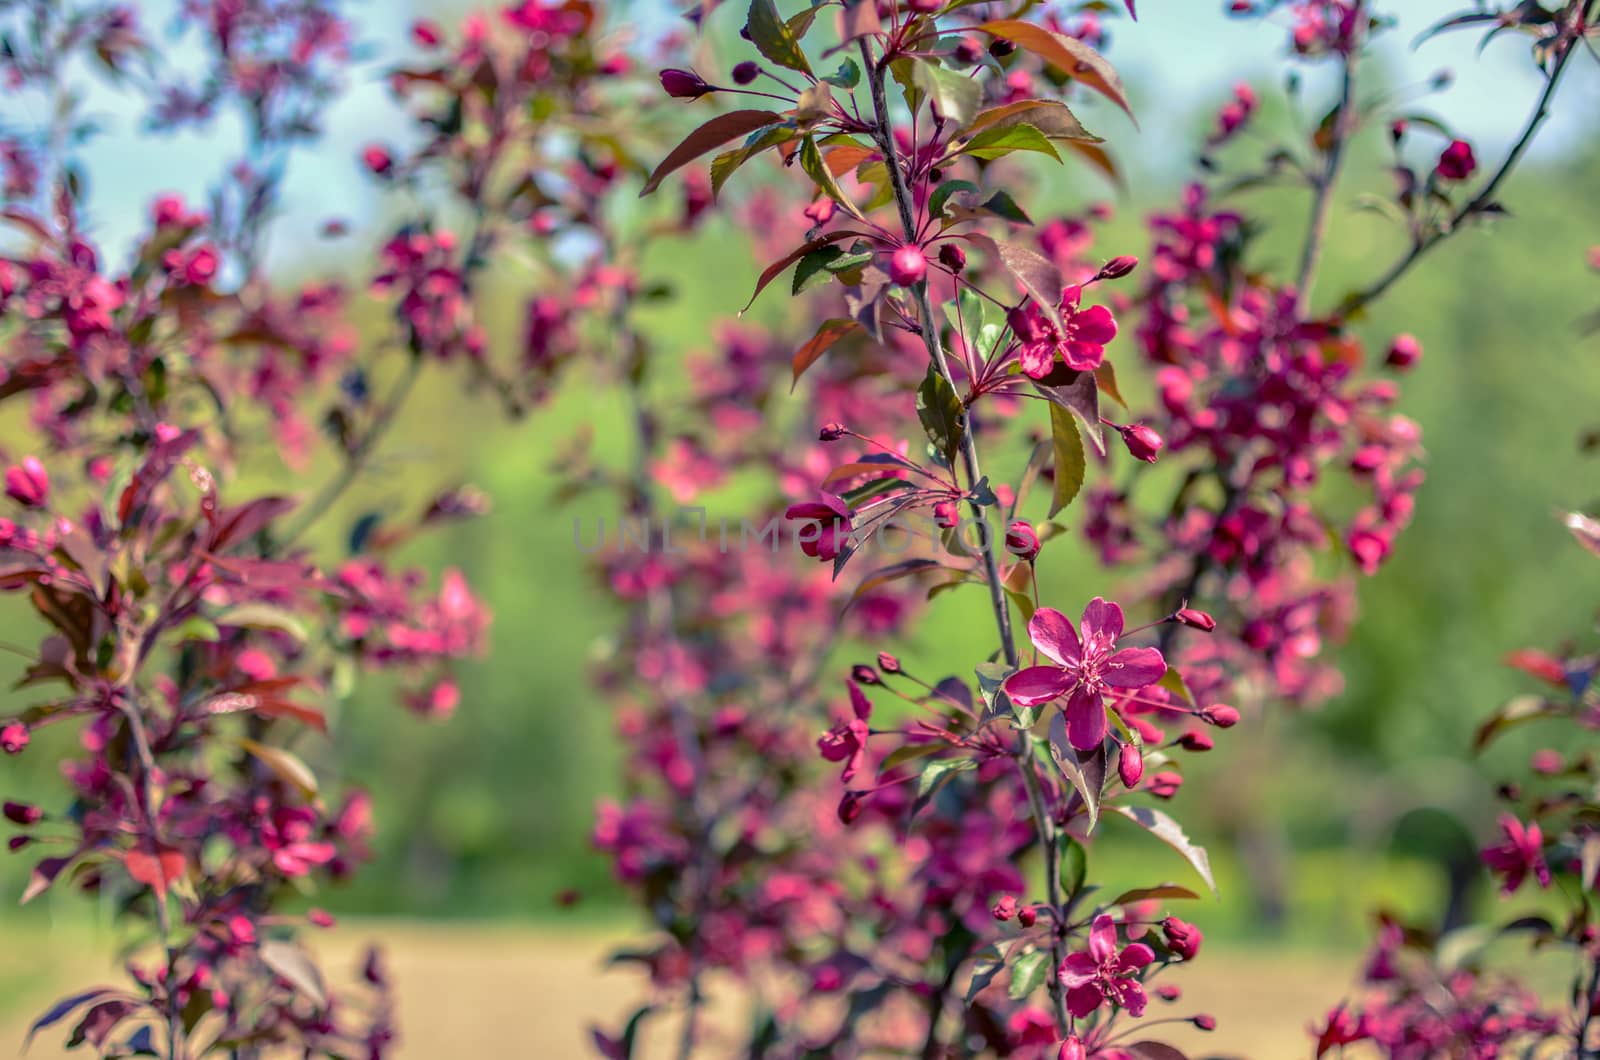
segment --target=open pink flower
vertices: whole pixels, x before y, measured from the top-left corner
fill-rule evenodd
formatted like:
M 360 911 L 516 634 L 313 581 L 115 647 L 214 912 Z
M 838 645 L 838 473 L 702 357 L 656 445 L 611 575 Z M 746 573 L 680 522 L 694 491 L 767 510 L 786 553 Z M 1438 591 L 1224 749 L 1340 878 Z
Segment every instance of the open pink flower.
M 1108 731 L 1103 697 L 1108 689 L 1135 690 L 1151 685 L 1163 676 L 1167 667 L 1158 649 L 1141 647 L 1115 650 L 1116 642 L 1123 632 L 1124 619 L 1121 607 L 1096 596 L 1084 610 L 1080 635 L 1061 611 L 1041 607 L 1029 622 L 1028 631 L 1035 648 L 1055 663 L 1023 669 L 1007 678 L 1004 691 L 1019 705 L 1032 706 L 1066 696 L 1065 714 L 1068 736 L 1074 748 L 1086 751 L 1099 747 Z
M 1052 371 L 1058 351 L 1067 367 L 1082 371 L 1091 371 L 1099 367 L 1104 358 L 1104 346 L 1117 335 L 1117 325 L 1109 309 L 1098 305 L 1080 309 L 1081 287 L 1073 284 L 1065 289 L 1058 308 L 1062 327 L 1058 330 L 1039 307 L 1031 301 L 1009 312 L 1007 319 L 1020 345 L 1019 357 L 1022 368 L 1033 379 L 1043 378 Z
M 1520 887 L 1528 875 L 1534 875 L 1541 887 L 1550 887 L 1551 872 L 1544 856 L 1542 830 L 1537 823 L 1523 824 L 1512 815 L 1502 815 L 1499 823 L 1506 840 L 1503 844 L 1485 849 L 1482 853 L 1483 860 L 1492 871 L 1504 877 L 1502 892 L 1509 895 Z
M 1144 943 L 1133 943 L 1118 951 L 1116 925 L 1109 915 L 1101 914 L 1092 923 L 1088 951 L 1069 954 L 1058 968 L 1058 980 L 1067 991 L 1067 1006 L 1075 1018 L 1085 1018 L 1108 1000 L 1137 1018 L 1142 1015 L 1148 1000 L 1137 975 L 1156 958 L 1153 949 Z

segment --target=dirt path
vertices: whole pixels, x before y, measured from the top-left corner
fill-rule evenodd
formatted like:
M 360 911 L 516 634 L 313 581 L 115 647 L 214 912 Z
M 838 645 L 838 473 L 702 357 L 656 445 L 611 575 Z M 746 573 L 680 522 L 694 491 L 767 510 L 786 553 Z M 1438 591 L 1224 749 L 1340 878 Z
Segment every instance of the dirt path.
M 383 938 L 398 993 L 404 1039 L 398 1060 L 557 1060 L 591 1056 L 586 1027 L 597 1020 L 614 1027 L 639 995 L 639 977 L 629 969 L 606 971 L 601 964 L 615 938 L 526 926 L 354 922 L 325 935 L 319 948 L 331 972 L 353 968 L 367 939 Z M 1354 960 L 1251 952 L 1206 952 L 1194 968 L 1173 978 L 1186 995 L 1172 1011 L 1206 1011 L 1218 1017 L 1219 1029 L 1210 1035 L 1182 1026 L 1152 1028 L 1151 1037 L 1192 1049 L 1196 1055 L 1246 1056 L 1252 1060 L 1294 1060 L 1311 1055 L 1304 1026 L 1336 1000 L 1351 980 Z M 0 1056 L 21 1041 L 29 1020 L 63 991 L 105 979 L 108 965 L 88 958 L 87 936 L 80 932 L 40 945 L 8 946 L 0 958 L 0 981 L 8 985 L 7 1018 L 0 1021 Z M 29 1060 L 86 1057 L 58 1051 L 65 1034 L 51 1029 L 27 1053 Z M 643 1053 L 648 1059 L 671 1054 L 669 1026 L 657 1024 Z

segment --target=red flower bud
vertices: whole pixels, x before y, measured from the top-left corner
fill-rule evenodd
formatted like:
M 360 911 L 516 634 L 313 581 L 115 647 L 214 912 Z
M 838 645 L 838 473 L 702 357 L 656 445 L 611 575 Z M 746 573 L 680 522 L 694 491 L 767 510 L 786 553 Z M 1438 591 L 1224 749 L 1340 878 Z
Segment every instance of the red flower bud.
M 1180 738 L 1179 743 L 1183 748 L 1192 752 L 1204 752 L 1213 749 L 1215 743 L 1210 736 L 1203 732 L 1196 731 L 1186 733 Z
M 1086 1060 L 1087 1054 L 1080 1038 L 1076 1035 L 1071 1035 L 1062 1042 L 1058 1054 L 1057 1060 Z
M 744 86 L 753 82 L 760 75 L 760 65 L 753 61 L 745 61 L 736 65 L 732 71 L 732 79 L 737 85 Z
M 661 84 L 666 93 L 673 98 L 694 99 L 716 90 L 695 73 L 679 69 L 661 70 L 659 76 Z
M 31 738 L 29 729 L 25 724 L 19 721 L 13 721 L 0 728 L 0 749 L 6 753 L 12 755 L 18 754 L 28 746 Z
M 946 243 L 940 248 L 938 259 L 943 266 L 952 272 L 959 274 L 965 269 L 967 259 L 963 249 L 953 243 Z
M 1016 45 L 1010 41 L 1002 39 L 995 39 L 990 44 L 988 48 L 990 55 L 996 58 L 1003 58 L 1013 53 L 1016 49 Z
M 22 849 L 32 842 L 34 837 L 26 835 L 19 835 L 11 837 L 8 841 L 8 851 L 15 852 Z
M 1015 897 L 1010 895 L 1005 895 L 996 901 L 991 910 L 991 914 L 994 919 L 1002 922 L 1010 920 L 1017 913 L 1017 901 Z
M 1194 960 L 1200 949 L 1204 934 L 1194 925 L 1174 917 L 1168 917 L 1163 921 L 1162 926 L 1168 947 L 1186 961 Z
M 1439 178 L 1452 181 L 1467 180 L 1478 167 L 1470 144 L 1461 140 L 1455 140 L 1443 151 L 1435 168 L 1435 172 Z
M 330 928 L 334 926 L 336 921 L 332 914 L 320 908 L 311 908 L 307 914 L 308 921 L 315 926 L 322 928 Z
M 908 244 L 897 248 L 890 257 L 888 271 L 892 282 L 900 286 L 910 287 L 922 280 L 926 273 L 927 261 L 920 247 Z
M 819 432 L 819 440 L 823 442 L 830 442 L 838 439 L 847 433 L 847 429 L 844 425 L 837 423 L 830 423 L 823 426 Z
M 1152 463 L 1156 462 L 1159 453 L 1164 447 L 1164 440 L 1160 434 L 1150 427 L 1141 424 L 1121 427 L 1119 431 L 1128 450 L 1135 458 Z
M 1157 988 L 1155 992 L 1158 998 L 1166 1002 L 1175 1002 L 1181 998 L 1181 988 L 1173 984 L 1167 984 Z
M 1212 632 L 1216 627 L 1216 620 L 1208 613 L 1197 609 L 1182 608 L 1174 616 L 1175 620 L 1186 626 L 1206 632 Z
M 1199 716 L 1208 723 L 1224 729 L 1233 727 L 1239 721 L 1240 717 L 1238 710 L 1231 706 L 1224 704 L 1213 704 L 1202 709 Z
M 848 825 L 859 817 L 862 807 L 861 794 L 855 791 L 846 791 L 840 801 L 837 811 L 837 816 L 841 822 Z
M 823 197 L 810 204 L 802 211 L 804 216 L 814 225 L 819 226 L 827 223 L 835 213 L 836 205 L 832 198 Z
M 930 14 L 939 10 L 943 5 L 943 0 L 908 0 L 908 8 L 914 12 L 924 14 Z
M 1214 1016 L 1202 1013 L 1195 1016 L 1192 1020 L 1194 1026 L 1203 1031 L 1209 1032 L 1214 1030 L 1217 1024 Z
M 1419 341 L 1411 334 L 1402 334 L 1395 337 L 1388 351 L 1385 362 L 1389 366 L 1403 370 L 1412 367 L 1422 357 L 1422 348 Z
M 6 818 L 16 824 L 23 826 L 31 826 L 39 822 L 43 816 L 40 808 L 33 805 L 7 801 L 3 804 L 3 813 Z
M 8 468 L 5 473 L 5 493 L 16 501 L 28 507 L 41 507 L 47 498 L 50 484 L 47 472 L 36 457 L 28 456 L 20 464 Z
M 1032 906 L 1024 906 L 1017 913 L 1019 925 L 1024 928 L 1031 928 L 1036 923 L 1038 915 L 1036 909 Z
M 1130 742 L 1121 746 L 1118 761 L 1118 774 L 1126 788 L 1132 790 L 1137 787 L 1144 771 L 1144 759 L 1138 746 Z
M 1153 796 L 1164 799 L 1171 799 L 1181 787 L 1183 780 L 1182 775 L 1172 772 L 1163 772 L 1155 775 L 1145 789 Z
M 878 656 L 878 666 L 884 673 L 893 674 L 897 674 L 901 672 L 901 665 L 897 657 L 887 652 L 880 652 Z
M 385 147 L 379 144 L 371 144 L 363 149 L 361 157 L 363 164 L 374 174 L 380 176 L 387 176 L 392 172 L 394 163 L 391 155 Z
M 1115 257 L 1106 263 L 1098 272 L 1095 279 L 1102 280 L 1121 278 L 1133 272 L 1139 263 L 1139 259 L 1131 254 Z
M 411 24 L 411 35 L 414 41 L 420 45 L 429 48 L 437 46 L 443 40 L 443 32 L 437 22 L 425 19 L 418 19 Z
M 851 676 L 854 681 L 860 684 L 873 686 L 882 684 L 879 674 L 873 667 L 867 664 L 857 664 L 852 667 Z
M 1009 525 L 1005 537 L 1005 547 L 1012 554 L 1024 560 L 1031 561 L 1037 557 L 1041 549 L 1040 539 L 1031 524 L 1024 520 L 1016 520 Z

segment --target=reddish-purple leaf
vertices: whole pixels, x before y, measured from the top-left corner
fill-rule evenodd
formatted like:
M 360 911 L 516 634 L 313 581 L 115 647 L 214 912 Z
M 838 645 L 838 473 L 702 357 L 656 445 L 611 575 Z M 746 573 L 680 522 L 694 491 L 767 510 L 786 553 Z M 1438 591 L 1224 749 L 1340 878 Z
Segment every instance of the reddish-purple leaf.
M 59 1022 L 76 1009 L 92 1000 L 113 995 L 117 992 L 110 988 L 100 987 L 61 999 L 31 1025 L 22 1045 L 26 1049 L 38 1032 Z
M 860 325 L 853 320 L 834 318 L 823 322 L 815 334 L 794 356 L 792 363 L 793 378 L 791 389 L 807 369 L 814 363 L 829 349 L 847 335 L 860 329 Z
M 654 191 L 666 176 L 704 154 L 732 140 L 784 120 L 784 115 L 771 111 L 749 109 L 729 112 L 713 118 L 689 134 L 656 168 L 647 180 L 640 193 L 642 197 Z
M 1113 101 L 1133 119 L 1133 114 L 1116 71 L 1105 58 L 1082 42 L 1033 23 L 1014 19 L 1007 19 L 981 23 L 976 29 L 1015 44 L 1034 54 L 1072 79 L 1077 80 Z
M 761 273 L 756 286 L 746 306 L 740 311 L 741 315 L 746 312 L 766 287 L 789 267 L 807 254 L 838 241 L 849 237 L 865 238 L 861 233 L 847 230 L 829 233 L 805 244 L 770 265 Z

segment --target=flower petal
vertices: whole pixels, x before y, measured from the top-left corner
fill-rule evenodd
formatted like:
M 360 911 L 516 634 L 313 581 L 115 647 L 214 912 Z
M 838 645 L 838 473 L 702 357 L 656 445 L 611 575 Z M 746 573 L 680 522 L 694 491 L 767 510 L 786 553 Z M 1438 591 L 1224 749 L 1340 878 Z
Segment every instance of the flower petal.
M 1139 982 L 1126 979 L 1121 1000 L 1122 1007 L 1135 1018 L 1142 1017 L 1147 1004 L 1147 996 Z
M 1098 637 L 1103 637 L 1108 647 L 1121 636 L 1124 628 L 1124 619 L 1122 609 L 1115 603 L 1108 602 L 1099 597 L 1094 597 L 1085 608 L 1082 621 L 1084 639 L 1089 640 Z
M 1108 686 L 1125 689 L 1138 689 L 1159 681 L 1165 673 L 1167 668 L 1160 651 L 1154 648 L 1140 647 L 1120 650 L 1109 657 L 1102 677 Z
M 1080 686 L 1073 692 L 1064 709 L 1069 741 L 1077 751 L 1092 751 L 1100 747 L 1106 736 L 1108 725 L 1103 698 L 1099 693 L 1089 692 Z
M 1104 964 L 1113 960 L 1117 953 L 1116 926 L 1110 915 L 1102 913 L 1093 921 L 1090 933 L 1089 944 L 1089 954 L 1097 964 Z
M 1063 344 L 1063 359 L 1069 368 L 1079 371 L 1094 371 L 1104 362 L 1104 349 L 1101 344 L 1083 341 L 1076 339 Z
M 1155 954 L 1152 948 L 1144 943 L 1133 943 L 1123 949 L 1120 956 L 1119 963 L 1124 970 L 1133 970 L 1142 969 L 1154 961 Z
M 1075 336 L 1080 341 L 1102 346 L 1112 341 L 1117 333 L 1117 323 L 1107 307 L 1100 305 L 1094 305 L 1075 314 L 1073 320 Z
M 1080 641 L 1072 624 L 1061 611 L 1051 608 L 1039 608 L 1029 621 L 1028 630 L 1031 641 L 1041 652 L 1054 661 L 1064 666 L 1075 666 L 1079 663 L 1082 653 Z
M 1098 971 L 1098 965 L 1088 953 L 1076 952 L 1066 956 L 1058 970 L 1058 979 L 1061 984 L 1069 989 L 1075 989 L 1093 981 Z
M 1066 999 L 1069 1010 L 1075 1018 L 1083 1019 L 1100 1007 L 1104 999 L 1102 994 L 1098 987 L 1091 984 L 1068 990 Z
M 1077 684 L 1076 678 L 1065 670 L 1056 666 L 1040 666 L 1024 669 L 1005 679 L 1003 687 L 1008 696 L 1017 704 L 1023 706 L 1032 706 L 1050 701 L 1066 693 Z

